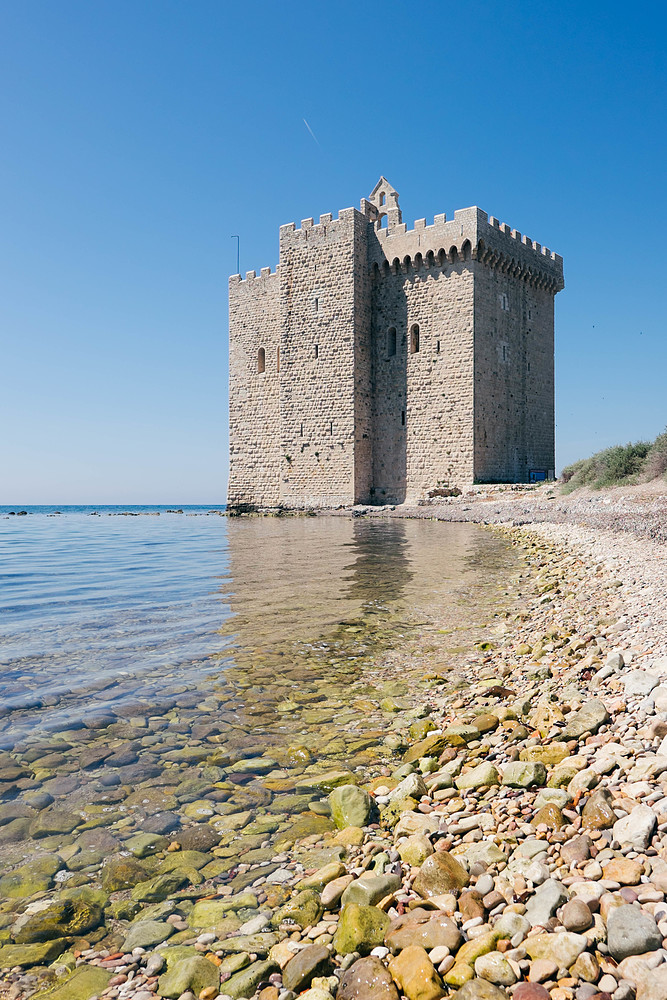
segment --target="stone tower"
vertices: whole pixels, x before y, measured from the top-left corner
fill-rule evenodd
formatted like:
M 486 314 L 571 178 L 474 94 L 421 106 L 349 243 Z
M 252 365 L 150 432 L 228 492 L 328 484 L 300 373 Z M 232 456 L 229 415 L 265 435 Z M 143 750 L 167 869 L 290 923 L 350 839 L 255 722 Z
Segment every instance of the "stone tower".
M 419 219 L 411 230 L 402 222 L 398 192 L 382 177 L 360 208 L 303 220 L 299 229 L 293 223 L 280 228 L 279 267 L 230 278 L 230 508 L 333 506 L 415 500 L 439 484 L 464 485 L 476 482 L 522 482 L 554 475 L 554 296 L 563 286 L 562 258 L 475 207 L 456 211 L 452 222 L 437 214 L 431 226 Z

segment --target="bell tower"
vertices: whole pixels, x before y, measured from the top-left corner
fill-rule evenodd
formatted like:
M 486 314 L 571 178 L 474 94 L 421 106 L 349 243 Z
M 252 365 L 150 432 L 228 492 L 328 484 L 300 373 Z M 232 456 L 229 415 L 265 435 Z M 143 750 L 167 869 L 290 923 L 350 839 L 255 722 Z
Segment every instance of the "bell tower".
M 376 225 L 376 229 L 385 228 L 389 229 L 402 222 L 402 215 L 399 205 L 399 196 L 397 191 L 382 175 L 370 195 L 369 200 L 377 208 L 378 218 Z

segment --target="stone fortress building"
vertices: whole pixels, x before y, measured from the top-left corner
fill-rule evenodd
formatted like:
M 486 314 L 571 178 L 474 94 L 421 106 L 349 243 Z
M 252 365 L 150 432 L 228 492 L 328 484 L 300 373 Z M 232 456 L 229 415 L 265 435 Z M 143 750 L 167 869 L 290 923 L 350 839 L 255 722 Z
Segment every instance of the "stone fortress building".
M 403 222 L 396 190 L 382 177 L 361 206 L 326 215 L 280 227 L 279 267 L 230 278 L 230 434 L 231 470 L 227 505 L 232 509 L 398 503 L 418 499 L 437 487 L 489 482 L 525 482 L 554 476 L 554 296 L 563 286 L 563 258 L 475 207 L 455 211 L 453 221 L 437 214 L 431 226 L 422 218 L 409 231 Z

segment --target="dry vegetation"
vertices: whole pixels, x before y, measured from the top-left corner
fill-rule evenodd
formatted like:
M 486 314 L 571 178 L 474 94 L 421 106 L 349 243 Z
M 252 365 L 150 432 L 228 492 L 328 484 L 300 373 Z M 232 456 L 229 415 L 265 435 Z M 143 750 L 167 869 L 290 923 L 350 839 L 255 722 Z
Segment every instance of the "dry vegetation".
M 630 485 L 653 480 L 667 473 L 667 429 L 652 442 L 640 442 L 614 446 L 599 452 L 589 458 L 581 460 L 563 469 L 562 479 L 565 484 L 564 492 L 568 493 L 581 487 L 596 489 L 619 485 Z

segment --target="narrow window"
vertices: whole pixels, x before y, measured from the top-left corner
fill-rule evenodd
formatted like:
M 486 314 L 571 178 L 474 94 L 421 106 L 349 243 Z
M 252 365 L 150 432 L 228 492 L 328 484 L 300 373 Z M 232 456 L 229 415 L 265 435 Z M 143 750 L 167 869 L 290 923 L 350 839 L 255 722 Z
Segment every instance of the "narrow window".
M 319 346 L 316 344 L 314 348 L 314 353 L 315 359 L 318 359 L 319 355 Z
M 439 355 L 441 348 L 441 343 L 439 339 L 436 344 L 436 353 L 438 353 Z
M 333 421 L 331 421 L 330 424 L 330 434 L 333 435 Z
M 276 369 L 278 373 L 280 370 L 280 349 L 281 348 L 277 347 L 276 354 Z
M 504 344 L 502 347 L 502 357 L 503 361 L 506 361 L 506 347 Z
M 314 300 L 314 310 L 316 313 L 319 312 L 319 298 L 316 297 Z
M 386 351 L 387 359 L 396 355 L 396 331 L 395 327 L 390 327 L 387 332 L 386 347 Z
M 304 437 L 303 436 L 303 423 L 301 423 L 300 428 L 300 436 Z
M 420 331 L 419 327 L 416 323 L 411 329 L 410 346 L 410 353 L 414 354 L 419 352 L 420 346 Z
M 379 198 L 379 202 L 380 206 L 384 206 L 385 202 L 385 192 L 381 192 Z
M 402 426 L 405 426 L 405 412 L 403 409 L 401 416 L 401 420 Z
M 506 293 L 501 293 L 501 309 L 504 311 L 509 311 L 509 301 L 508 297 Z
M 528 309 L 528 319 L 531 320 L 532 318 L 532 310 L 530 309 Z
M 257 373 L 265 373 L 265 348 L 259 348 L 257 358 Z

